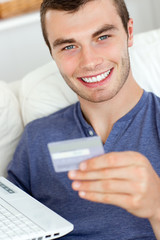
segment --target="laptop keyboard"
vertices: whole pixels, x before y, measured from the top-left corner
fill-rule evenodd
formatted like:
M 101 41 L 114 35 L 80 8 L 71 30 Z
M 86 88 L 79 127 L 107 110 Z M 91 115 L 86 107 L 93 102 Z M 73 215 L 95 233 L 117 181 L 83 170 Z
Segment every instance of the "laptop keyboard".
M 9 209 L 5 207 L 6 203 L 4 201 L 4 206 L 1 200 L 0 207 L 0 240 L 14 240 L 31 239 L 39 240 L 44 239 L 40 237 L 36 238 L 30 238 L 31 234 L 35 236 L 37 236 L 37 234 L 43 233 L 43 229 L 42 229 L 21 213 L 19 212 L 14 208 L 9 205 Z

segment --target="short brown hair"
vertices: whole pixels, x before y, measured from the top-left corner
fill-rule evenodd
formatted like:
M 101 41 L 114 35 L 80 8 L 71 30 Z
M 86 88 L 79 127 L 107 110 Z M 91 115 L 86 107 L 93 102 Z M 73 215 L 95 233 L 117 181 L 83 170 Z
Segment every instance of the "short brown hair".
M 51 51 L 50 45 L 48 39 L 45 23 L 45 16 L 47 11 L 49 10 L 53 10 L 66 11 L 72 13 L 78 11 L 82 6 L 91 1 L 96 1 L 94 0 L 43 0 L 40 11 L 41 19 L 41 24 L 43 36 L 46 43 L 50 50 Z M 128 28 L 129 14 L 125 3 L 124 0 L 112 0 L 114 5 L 116 8 L 117 12 L 121 19 L 125 30 L 128 35 Z

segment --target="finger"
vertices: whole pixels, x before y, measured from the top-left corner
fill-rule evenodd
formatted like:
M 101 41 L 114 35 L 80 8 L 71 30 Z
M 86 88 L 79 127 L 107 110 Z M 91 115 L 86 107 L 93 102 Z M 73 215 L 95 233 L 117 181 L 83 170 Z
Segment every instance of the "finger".
M 100 193 L 111 193 L 115 194 L 119 193 L 124 194 L 134 194 L 136 191 L 138 187 L 138 184 L 136 183 L 132 184 L 134 183 L 129 181 L 111 180 L 104 180 L 102 181 L 84 181 L 86 182 L 80 181 L 74 181 L 72 184 L 72 188 L 77 191 L 95 192 Z
M 137 164 L 138 165 L 143 165 L 146 160 L 146 158 L 141 154 L 137 152 L 127 151 L 123 152 L 111 152 L 94 158 L 88 159 L 88 160 L 81 163 L 79 167 L 80 170 L 83 171 L 88 171 L 100 169 L 105 168 L 113 168 L 124 167 L 133 165 Z
M 124 180 L 126 179 L 131 180 L 136 180 L 137 172 L 138 174 L 139 170 L 137 167 L 129 166 L 128 167 L 110 168 L 102 169 L 94 171 L 87 171 L 89 172 L 83 171 L 71 171 L 68 173 L 68 177 L 72 180 L 95 180 L 112 179 L 119 179 Z

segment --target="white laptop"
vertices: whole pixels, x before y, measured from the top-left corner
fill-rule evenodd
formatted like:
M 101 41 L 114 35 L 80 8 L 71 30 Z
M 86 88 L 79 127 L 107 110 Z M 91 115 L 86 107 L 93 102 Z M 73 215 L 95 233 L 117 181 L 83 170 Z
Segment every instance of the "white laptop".
M 61 237 L 65 235 L 73 230 L 73 224 L 63 218 L 45 206 L 23 191 L 3 177 L 0 177 L 0 240 L 48 240 L 55 239 Z

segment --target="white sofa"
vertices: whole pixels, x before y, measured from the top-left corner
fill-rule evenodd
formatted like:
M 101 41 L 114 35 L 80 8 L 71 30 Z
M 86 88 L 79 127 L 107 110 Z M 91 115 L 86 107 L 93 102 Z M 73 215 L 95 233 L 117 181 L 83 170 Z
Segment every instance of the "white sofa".
M 6 169 L 8 164 L 12 157 L 25 125 L 35 119 L 49 114 L 77 101 L 77 97 L 65 83 L 58 71 L 58 70 L 54 62 L 52 61 L 30 73 L 20 81 L 10 83 L 6 83 L 1 80 L 0 83 L 0 156 L 0 175 L 6 176 Z M 131 64 L 136 81 L 146 90 L 154 92 L 160 97 L 160 29 L 159 29 L 148 32 L 139 34 L 134 37 L 134 45 L 130 50 Z

